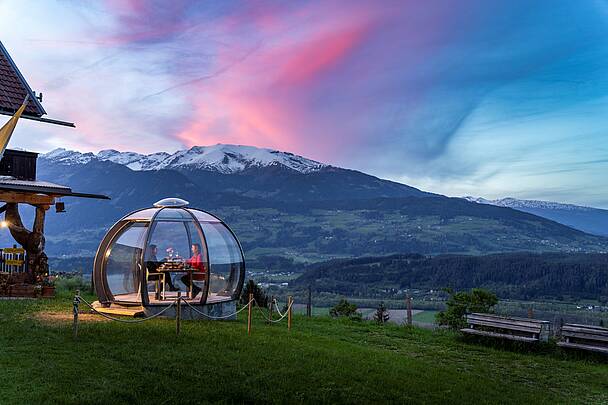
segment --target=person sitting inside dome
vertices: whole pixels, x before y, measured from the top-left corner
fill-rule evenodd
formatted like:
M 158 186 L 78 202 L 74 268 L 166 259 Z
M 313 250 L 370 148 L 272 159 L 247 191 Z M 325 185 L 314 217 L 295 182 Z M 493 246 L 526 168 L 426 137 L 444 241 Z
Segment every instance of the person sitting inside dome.
M 148 281 L 159 281 L 163 279 L 162 274 L 158 269 L 162 266 L 162 262 L 158 260 L 157 256 L 158 250 L 157 245 L 151 243 L 146 251 L 145 258 L 145 265 L 148 272 Z M 173 283 L 169 273 L 165 278 L 165 284 L 169 287 L 170 291 L 179 291 L 173 284 Z
M 201 253 L 201 248 L 199 243 L 195 243 L 191 245 L 192 256 L 185 261 L 186 265 L 190 266 L 194 271 L 188 273 L 181 277 L 181 281 L 186 285 L 190 285 L 192 282 L 192 298 L 196 297 L 198 293 L 202 290 L 198 285 L 194 284 L 194 281 L 205 281 L 206 277 L 206 265 Z

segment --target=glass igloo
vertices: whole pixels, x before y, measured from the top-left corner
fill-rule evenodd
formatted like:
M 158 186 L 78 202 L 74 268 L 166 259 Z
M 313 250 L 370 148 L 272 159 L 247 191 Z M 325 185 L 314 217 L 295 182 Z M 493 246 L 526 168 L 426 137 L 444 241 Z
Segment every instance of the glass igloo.
M 192 305 L 208 305 L 236 300 L 240 295 L 245 274 L 245 265 L 242 249 L 235 235 L 225 223 L 213 215 L 204 211 L 188 207 L 188 202 L 178 198 L 166 198 L 155 203 L 153 207 L 139 210 L 128 214 L 111 227 L 99 246 L 95 259 L 93 274 L 95 290 L 102 305 L 116 304 L 125 306 L 134 305 L 146 307 L 165 306 L 176 299 L 179 294 Z

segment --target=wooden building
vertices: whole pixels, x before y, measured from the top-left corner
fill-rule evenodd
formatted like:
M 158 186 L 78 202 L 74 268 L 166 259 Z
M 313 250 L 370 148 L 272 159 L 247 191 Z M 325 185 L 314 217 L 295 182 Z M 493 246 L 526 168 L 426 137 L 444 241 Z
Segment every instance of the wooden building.
M 110 199 L 103 195 L 74 192 L 67 186 L 37 179 L 36 168 L 37 153 L 19 150 L 4 149 L 0 162 L 0 214 L 4 212 L 4 220 L 0 222 L 0 226 L 8 228 L 12 236 L 20 247 L 0 247 L 0 296 L 33 296 L 43 284 L 48 273 L 47 257 L 44 251 L 45 244 L 44 227 L 46 212 L 54 205 L 57 212 L 65 212 L 65 205 L 57 198 L 72 197 Z M 5 48 L 0 41 L 0 115 L 14 116 L 26 101 L 26 104 L 19 118 L 70 127 L 75 127 L 73 123 L 42 117 L 47 114 L 42 105 L 42 94 L 36 94 L 30 87 Z M 22 221 L 19 211 L 19 204 L 27 204 L 35 207 L 35 218 L 30 230 Z

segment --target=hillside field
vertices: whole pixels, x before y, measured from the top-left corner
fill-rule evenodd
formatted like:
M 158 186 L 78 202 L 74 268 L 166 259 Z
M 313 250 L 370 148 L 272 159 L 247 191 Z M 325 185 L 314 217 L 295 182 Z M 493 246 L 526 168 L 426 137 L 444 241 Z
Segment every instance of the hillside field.
M 73 404 L 241 402 L 246 401 L 279 403 L 292 402 L 405 403 L 439 402 L 466 403 L 606 403 L 608 399 L 608 367 L 602 360 L 569 355 L 554 351 L 530 353 L 496 348 L 462 340 L 456 334 L 390 325 L 382 327 L 369 322 L 338 321 L 327 317 L 305 318 L 296 314 L 292 331 L 288 331 L 285 323 L 268 326 L 258 317 L 254 323 L 252 336 L 247 336 L 245 319 L 241 316 L 237 322 L 184 321 L 181 336 L 175 337 L 175 320 L 161 319 L 134 325 L 105 321 L 83 314 L 78 341 L 73 341 L 71 333 L 71 296 L 66 296 L 50 301 L 0 300 L 0 403 L 58 403 Z

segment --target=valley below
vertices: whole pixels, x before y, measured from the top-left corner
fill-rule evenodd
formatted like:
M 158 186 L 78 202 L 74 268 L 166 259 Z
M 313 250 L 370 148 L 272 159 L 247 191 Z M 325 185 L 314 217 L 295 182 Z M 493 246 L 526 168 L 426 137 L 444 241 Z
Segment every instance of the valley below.
M 191 206 L 207 210 L 221 218 L 234 230 L 244 249 L 249 277 L 266 285 L 271 292 L 280 295 L 291 293 L 301 296 L 308 285 L 314 285 L 315 297 L 321 304 L 335 302 L 340 296 L 401 302 L 406 293 L 421 291 L 420 309 L 428 304 L 433 309 L 444 299 L 440 291 L 444 288 L 466 289 L 481 287 L 494 291 L 503 299 L 526 300 L 591 300 L 599 306 L 608 299 L 607 265 L 608 237 L 588 233 L 544 217 L 510 207 L 505 203 L 446 197 L 351 170 L 330 166 L 288 153 L 233 145 L 218 145 L 210 147 L 197 147 L 173 154 L 138 155 L 126 152 L 104 151 L 96 155 L 60 150 L 42 156 L 39 161 L 39 177 L 64 183 L 80 190 L 101 192 L 112 197 L 111 201 L 67 200 L 67 214 L 48 215 L 47 248 L 52 270 L 90 274 L 93 258 L 99 242 L 112 224 L 128 212 L 148 206 L 164 197 L 175 196 L 188 200 Z M 535 207 L 572 212 L 589 212 L 585 208 L 533 202 Z M 7 234 L 0 234 L 0 243 L 10 244 Z M 24 209 L 23 215 L 31 221 L 31 213 Z

